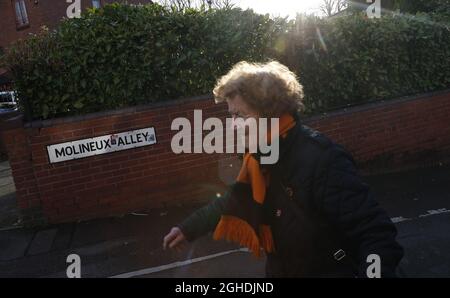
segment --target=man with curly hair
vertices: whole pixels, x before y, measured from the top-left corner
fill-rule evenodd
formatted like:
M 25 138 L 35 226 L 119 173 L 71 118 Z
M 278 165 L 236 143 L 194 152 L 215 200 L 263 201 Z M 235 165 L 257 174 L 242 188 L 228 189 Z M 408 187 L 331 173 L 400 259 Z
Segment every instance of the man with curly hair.
M 380 261 L 381 277 L 395 277 L 396 268 L 403 255 L 403 249 L 396 241 L 396 228 L 386 213 L 378 204 L 367 185 L 358 176 L 353 159 L 345 149 L 318 132 L 302 124 L 300 113 L 303 109 L 303 89 L 296 76 L 285 66 L 275 61 L 265 63 L 240 62 L 216 82 L 214 93 L 216 102 L 226 102 L 232 118 L 279 118 L 278 131 L 269 131 L 267 135 L 268 141 L 279 138 L 279 159 L 274 165 L 260 163 L 262 152 L 244 153 L 242 160 L 242 167 L 236 180 L 225 196 L 218 198 L 195 212 L 175 227 L 164 237 L 163 247 L 175 248 L 186 241 L 191 241 L 211 231 L 215 239 L 226 239 L 247 247 L 258 257 L 263 251 L 267 256 L 266 277 L 366 277 L 371 258 L 375 255 Z

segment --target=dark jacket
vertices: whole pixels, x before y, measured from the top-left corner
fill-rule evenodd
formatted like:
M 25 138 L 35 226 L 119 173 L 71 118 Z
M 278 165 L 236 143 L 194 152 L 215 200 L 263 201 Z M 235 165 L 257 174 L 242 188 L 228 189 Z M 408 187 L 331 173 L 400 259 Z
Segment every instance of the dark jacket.
M 290 130 L 287 137 L 280 141 L 280 157 L 276 165 L 265 165 L 271 171 L 271 181 L 268 189 L 264 206 L 266 217 L 272 229 L 276 252 L 267 256 L 266 271 L 267 277 L 366 277 L 367 261 L 367 255 L 376 254 L 381 258 L 381 277 L 394 277 L 396 268 L 403 255 L 403 250 L 395 239 L 397 232 L 393 223 L 371 194 L 368 185 L 363 182 L 357 174 L 352 157 L 341 147 L 319 133 L 297 122 L 296 126 Z M 229 195 L 216 199 L 206 206 L 198 210 L 178 225 L 187 239 L 191 241 L 208 232 L 213 231 L 219 220 Z

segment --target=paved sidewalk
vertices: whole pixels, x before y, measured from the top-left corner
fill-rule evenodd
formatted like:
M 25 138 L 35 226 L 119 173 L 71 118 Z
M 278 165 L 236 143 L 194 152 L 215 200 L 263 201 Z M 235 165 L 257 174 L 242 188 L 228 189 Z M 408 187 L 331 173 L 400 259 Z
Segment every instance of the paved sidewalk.
M 19 213 L 17 209 L 16 205 L 15 191 L 16 191 L 12 175 L 10 166 L 8 161 L 1 161 L 0 164 L 0 230 L 4 228 L 20 226 Z
M 64 277 L 67 268 L 66 257 L 73 252 L 81 256 L 81 277 L 109 277 L 118 275 L 124 277 L 264 277 L 264 260 L 257 260 L 247 252 L 239 251 L 237 246 L 228 243 L 213 241 L 209 235 L 196 241 L 180 252 L 163 251 L 161 246 L 163 237 L 171 227 L 199 206 L 181 207 L 165 210 L 156 210 L 117 217 L 50 226 L 43 229 L 14 229 L 0 232 L 0 277 Z M 364 178 L 370 184 L 378 199 L 396 223 L 399 231 L 399 240 L 407 252 L 401 266 L 406 276 L 417 277 L 450 277 L 450 165 L 431 168 L 414 170 L 400 173 L 373 176 Z

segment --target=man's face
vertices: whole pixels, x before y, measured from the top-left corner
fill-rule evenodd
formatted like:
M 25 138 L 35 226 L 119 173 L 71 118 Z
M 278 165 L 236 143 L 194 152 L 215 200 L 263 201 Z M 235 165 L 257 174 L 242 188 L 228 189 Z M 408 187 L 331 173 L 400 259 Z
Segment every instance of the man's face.
M 255 135 L 253 139 L 249 137 L 250 131 L 248 125 L 250 121 L 255 120 L 256 124 L 258 123 L 259 115 L 254 109 L 250 108 L 248 104 L 244 101 L 240 95 L 239 95 L 227 100 L 228 110 L 230 114 L 233 119 L 233 129 L 237 129 L 244 124 L 245 126 L 245 145 L 247 149 L 252 139 L 257 141 L 257 135 Z M 245 120 L 244 123 L 238 121 L 237 123 L 234 120 L 238 118 L 241 118 Z

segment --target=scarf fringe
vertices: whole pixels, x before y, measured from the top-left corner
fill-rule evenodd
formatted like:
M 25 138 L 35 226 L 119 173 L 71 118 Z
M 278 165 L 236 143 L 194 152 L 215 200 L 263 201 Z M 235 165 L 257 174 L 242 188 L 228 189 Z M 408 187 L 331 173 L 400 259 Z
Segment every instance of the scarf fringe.
M 241 219 L 236 217 L 226 215 L 228 216 L 222 216 L 220 221 L 213 235 L 214 240 L 224 239 L 228 241 L 239 243 L 240 245 L 248 247 L 249 249 L 255 256 L 260 257 L 260 247 L 259 240 L 254 230 L 248 223 Z
M 268 225 L 261 225 L 259 229 L 259 238 L 252 227 L 245 221 L 237 217 L 226 215 L 224 215 L 219 222 L 213 235 L 213 239 L 216 240 L 224 239 L 228 241 L 234 242 L 246 247 L 257 257 L 261 257 L 261 247 L 267 252 L 273 252 L 274 250 L 273 240 L 270 228 Z
M 262 245 L 267 253 L 271 253 L 275 251 L 273 239 L 271 229 L 269 225 L 262 224 L 260 227 L 259 234 Z

